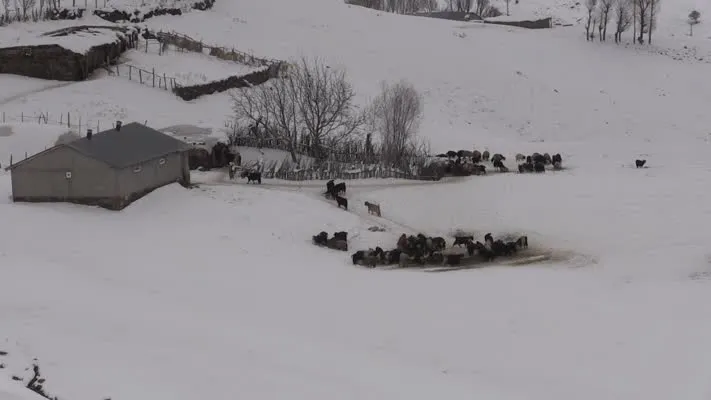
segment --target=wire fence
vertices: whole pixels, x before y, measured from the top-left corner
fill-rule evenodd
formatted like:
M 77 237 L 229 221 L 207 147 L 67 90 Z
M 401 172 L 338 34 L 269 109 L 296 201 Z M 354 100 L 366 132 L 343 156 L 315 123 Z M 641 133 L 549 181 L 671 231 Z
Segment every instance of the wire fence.
M 90 128 L 95 132 L 99 132 L 103 129 L 109 129 L 115 125 L 115 121 L 110 121 L 83 117 L 79 114 L 69 112 L 63 113 L 52 113 L 48 112 L 30 113 L 22 112 L 18 114 L 14 113 L 0 112 L 0 123 L 6 124 L 9 123 L 34 123 L 44 125 L 52 125 L 62 127 L 62 126 L 76 132 L 82 132 Z M 148 119 L 141 123 L 148 126 Z
M 136 50 L 162 55 L 170 46 L 179 51 L 188 51 L 205 53 L 201 49 L 206 48 L 210 50 L 208 55 L 219 59 L 252 66 L 267 66 L 281 61 L 260 58 L 253 55 L 235 50 L 205 45 L 181 34 L 160 32 L 156 33 L 148 32 L 153 38 L 144 38 L 140 44 L 136 46 Z M 149 70 L 127 63 L 122 63 L 107 67 L 108 73 L 118 76 L 127 78 L 131 81 L 135 81 L 148 86 L 173 91 L 177 88 L 191 85 L 181 81 L 175 77 L 163 72 L 157 71 L 153 67 Z

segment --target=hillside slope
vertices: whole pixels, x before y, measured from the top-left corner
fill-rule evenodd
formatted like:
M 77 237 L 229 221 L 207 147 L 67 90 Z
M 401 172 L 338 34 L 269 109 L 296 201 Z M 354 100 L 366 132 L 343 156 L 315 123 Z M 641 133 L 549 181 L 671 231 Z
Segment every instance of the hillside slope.
M 410 79 L 424 95 L 426 116 L 420 133 L 432 140 L 433 149 L 484 147 L 505 154 L 512 169 L 515 152 L 563 152 L 565 171 L 541 175 L 489 175 L 447 184 L 402 187 L 386 180 L 367 188 L 348 183 L 349 214 L 319 196 L 323 184 L 265 182 L 263 186 L 217 182 L 190 190 L 171 186 L 158 190 L 119 213 L 65 204 L 11 204 L 9 174 L 0 174 L 0 316 L 0 350 L 8 351 L 5 373 L 26 376 L 25 368 L 37 357 L 47 378 L 46 391 L 63 399 L 233 400 L 238 399 L 525 399 L 530 400 L 671 399 L 709 400 L 711 366 L 704 343 L 711 334 L 709 311 L 711 208 L 708 203 L 711 84 L 707 64 L 686 58 L 681 61 L 646 50 L 583 41 L 579 27 L 538 32 L 392 15 L 344 5 L 340 0 L 305 0 L 276 4 L 262 0 L 218 1 L 214 10 L 148 20 L 148 25 L 276 59 L 315 54 L 347 69 L 363 103 L 377 93 L 380 80 Z M 574 252 L 576 261 L 517 267 L 495 267 L 441 274 L 363 269 L 350 265 L 349 254 L 315 247 L 308 241 L 317 231 L 349 231 L 352 249 L 394 245 L 394 238 L 407 230 L 443 235 L 457 228 L 483 232 L 528 234 L 533 245 Z M 98 73 L 92 80 L 14 98 L 0 108 L 14 115 L 33 110 L 79 114 L 84 121 L 145 120 L 157 128 L 184 123 L 218 128 L 231 112 L 226 93 L 183 103 L 169 93 Z M 34 130 L 34 123 L 0 139 L 1 150 L 38 148 L 61 128 Z M 13 86 L 8 95 L 45 89 L 41 82 L 2 78 Z M 365 200 L 381 203 L 385 220 L 365 215 Z M 668 35 L 654 51 L 684 49 Z M 635 158 L 647 158 L 649 169 L 633 169 Z M 367 227 L 385 225 L 390 231 L 372 234 Z
M 394 15 L 322 0 L 310 0 L 303 4 L 272 8 L 265 2 L 218 3 L 213 11 L 191 14 L 182 18 L 162 17 L 148 22 L 155 28 L 174 29 L 205 40 L 252 50 L 266 57 L 285 58 L 316 54 L 336 65 L 346 66 L 363 102 L 376 95 L 380 81 L 404 78 L 412 81 L 425 97 L 425 119 L 420 133 L 432 139 L 435 150 L 517 141 L 565 141 L 608 140 L 621 137 L 633 137 L 642 141 L 669 138 L 672 131 L 674 140 L 693 140 L 708 133 L 701 127 L 709 125 L 709 115 L 705 109 L 711 87 L 705 76 L 707 65 L 696 61 L 677 61 L 672 58 L 609 44 L 587 43 L 578 36 L 578 28 L 533 31 Z

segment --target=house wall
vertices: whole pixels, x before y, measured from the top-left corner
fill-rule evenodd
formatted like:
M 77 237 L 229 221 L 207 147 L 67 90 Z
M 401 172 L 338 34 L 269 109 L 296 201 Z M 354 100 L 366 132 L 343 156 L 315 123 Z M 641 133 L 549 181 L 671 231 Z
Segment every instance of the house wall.
M 91 199 L 115 197 L 118 191 L 117 180 L 115 171 L 105 164 L 85 156 L 66 146 L 60 146 L 24 163 L 15 167 L 11 173 L 12 181 L 13 199 L 20 201 L 70 201 L 78 199 Z M 71 171 L 71 178 L 67 180 L 66 173 Z
M 184 159 L 184 153 L 174 153 L 141 164 L 138 171 L 135 166 L 128 167 L 117 171 L 119 193 L 124 199 L 133 198 L 135 201 L 135 194 L 144 194 L 151 190 L 165 185 L 183 180 Z M 161 164 L 160 160 L 165 160 L 165 164 Z

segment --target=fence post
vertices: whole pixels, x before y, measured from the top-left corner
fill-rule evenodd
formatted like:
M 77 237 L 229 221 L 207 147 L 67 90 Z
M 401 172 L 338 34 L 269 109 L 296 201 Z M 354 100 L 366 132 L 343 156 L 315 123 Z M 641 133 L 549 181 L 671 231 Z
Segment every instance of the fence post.
M 67 115 L 68 115 L 67 126 L 71 128 L 70 117 L 70 112 L 68 112 Z
M 24 112 L 22 112 L 21 115 L 21 122 L 24 122 Z
M 163 80 L 165 87 L 166 90 L 168 90 L 168 85 L 166 77 L 166 75 L 164 72 L 163 76 Z
M 139 74 L 139 80 L 141 84 L 143 83 L 142 76 L 142 69 L 138 68 Z
M 155 68 L 152 68 L 152 75 L 153 87 L 155 87 Z
M 146 39 L 145 42 L 145 52 L 148 53 L 148 39 Z
M 132 67 L 131 65 L 127 66 L 129 67 L 129 80 L 132 80 Z

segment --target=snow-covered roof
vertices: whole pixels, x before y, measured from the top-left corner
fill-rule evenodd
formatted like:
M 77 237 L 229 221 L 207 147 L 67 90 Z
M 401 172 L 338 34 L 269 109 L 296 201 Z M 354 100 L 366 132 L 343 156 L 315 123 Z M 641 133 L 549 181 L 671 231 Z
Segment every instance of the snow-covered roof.
M 78 54 L 86 54 L 91 48 L 106 44 L 114 43 L 125 37 L 125 33 L 115 28 L 107 27 L 92 26 L 74 30 L 63 34 L 59 32 L 41 35 L 33 38 L 24 38 L 20 41 L 12 46 L 7 47 L 51 45 L 58 45 L 68 50 Z M 133 28 L 125 28 L 128 30 Z

